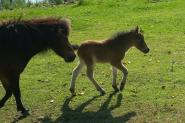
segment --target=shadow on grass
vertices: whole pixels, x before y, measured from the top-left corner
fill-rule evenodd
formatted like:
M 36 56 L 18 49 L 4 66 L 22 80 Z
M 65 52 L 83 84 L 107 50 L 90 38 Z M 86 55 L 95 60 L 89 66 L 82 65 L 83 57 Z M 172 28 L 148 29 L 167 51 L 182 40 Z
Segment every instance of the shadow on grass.
M 28 117 L 29 115 L 24 116 L 22 115 L 20 116 L 18 116 L 14 118 L 14 120 L 10 123 L 15 123 L 19 122 L 19 121 L 24 119 Z
M 106 101 L 102 104 L 98 111 L 84 111 L 85 108 L 94 100 L 100 96 L 96 96 L 89 100 L 85 102 L 79 106 L 75 109 L 71 109 L 69 106 L 69 104 L 73 97 L 70 97 L 66 99 L 61 109 L 62 115 L 58 117 L 55 121 L 52 121 L 50 117 L 45 117 L 45 118 L 40 120 L 41 123 L 106 123 L 124 123 L 130 120 L 130 118 L 134 117 L 137 114 L 134 112 L 129 112 L 122 116 L 117 117 L 113 117 L 111 113 L 111 111 L 115 109 L 116 108 L 120 107 L 122 99 L 122 94 L 118 94 L 117 97 L 117 102 L 115 106 L 109 107 L 109 104 L 114 94 L 113 92 L 112 94 L 110 94 Z

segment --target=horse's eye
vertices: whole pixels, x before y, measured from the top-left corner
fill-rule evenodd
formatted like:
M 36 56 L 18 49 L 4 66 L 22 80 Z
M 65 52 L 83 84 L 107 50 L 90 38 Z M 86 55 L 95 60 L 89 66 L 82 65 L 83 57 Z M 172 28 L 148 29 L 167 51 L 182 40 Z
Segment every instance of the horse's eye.
M 140 42 L 141 42 L 141 38 L 137 38 L 137 41 Z

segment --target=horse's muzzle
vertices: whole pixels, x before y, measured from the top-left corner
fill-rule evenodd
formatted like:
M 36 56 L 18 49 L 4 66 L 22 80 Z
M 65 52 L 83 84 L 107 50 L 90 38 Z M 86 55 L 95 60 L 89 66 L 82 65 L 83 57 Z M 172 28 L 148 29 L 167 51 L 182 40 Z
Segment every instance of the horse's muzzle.
M 74 61 L 74 60 L 76 56 L 75 54 L 73 55 L 69 55 L 64 58 L 65 62 L 70 62 Z
M 144 49 L 143 51 L 145 54 L 149 52 L 151 50 L 148 48 Z

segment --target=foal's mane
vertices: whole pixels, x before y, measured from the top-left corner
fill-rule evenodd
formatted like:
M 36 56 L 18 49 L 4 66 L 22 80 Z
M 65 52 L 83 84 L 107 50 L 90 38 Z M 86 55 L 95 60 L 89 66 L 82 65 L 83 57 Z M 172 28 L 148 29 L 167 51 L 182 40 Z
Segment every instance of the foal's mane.
M 128 40 L 124 40 L 126 37 L 127 39 L 127 37 L 130 33 L 130 31 L 121 31 L 123 32 L 119 32 L 115 34 L 104 42 L 109 43 L 118 42 L 116 43 L 120 42 L 124 42 Z
M 119 32 L 113 35 L 110 39 L 114 39 L 112 40 L 123 37 L 127 34 L 128 34 L 128 31 L 121 31 L 123 32 Z

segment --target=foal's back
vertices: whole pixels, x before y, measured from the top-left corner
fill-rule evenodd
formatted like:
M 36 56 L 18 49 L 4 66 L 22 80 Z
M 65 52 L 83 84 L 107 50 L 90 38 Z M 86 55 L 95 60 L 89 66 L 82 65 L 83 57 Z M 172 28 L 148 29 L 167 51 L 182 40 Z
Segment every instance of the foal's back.
M 116 61 L 114 60 L 119 60 L 123 59 L 124 53 L 121 52 L 120 49 L 119 49 L 114 46 L 110 44 L 105 40 L 106 41 L 96 41 L 90 40 L 92 41 L 87 41 L 81 44 L 79 48 L 77 53 L 81 61 L 82 59 L 86 64 L 91 63 L 91 64 L 95 62 L 112 62 L 113 60 Z

